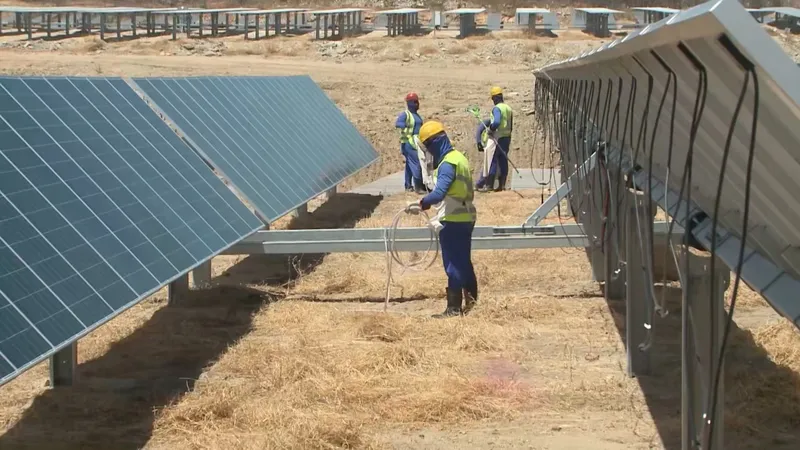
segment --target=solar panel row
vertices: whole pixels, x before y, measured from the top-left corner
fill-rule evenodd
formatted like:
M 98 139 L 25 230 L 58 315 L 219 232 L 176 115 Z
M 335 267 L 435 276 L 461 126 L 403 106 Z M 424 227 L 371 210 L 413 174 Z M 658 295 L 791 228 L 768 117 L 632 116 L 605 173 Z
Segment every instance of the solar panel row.
M 134 78 L 134 82 L 166 115 L 198 150 L 229 180 L 263 217 L 272 222 L 322 192 L 339 184 L 347 177 L 377 159 L 377 153 L 320 88 L 307 76 L 287 76 L 283 77 L 203 77 L 181 78 Z
M 208 167 L 221 169 L 266 218 L 275 219 L 336 184 L 376 158 L 377 154 L 309 77 L 138 79 L 138 84 L 178 123 L 195 149 L 188 146 L 122 78 L 82 78 L 0 77 L 0 385 L 263 226 L 261 222 Z

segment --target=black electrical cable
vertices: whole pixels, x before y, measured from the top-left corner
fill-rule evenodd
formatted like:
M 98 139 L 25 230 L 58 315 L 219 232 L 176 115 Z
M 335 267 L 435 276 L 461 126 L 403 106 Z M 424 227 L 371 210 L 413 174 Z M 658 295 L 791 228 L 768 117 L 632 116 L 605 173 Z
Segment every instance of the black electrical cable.
M 746 171 L 743 213 L 741 232 L 741 241 L 735 271 L 735 278 L 728 315 L 725 325 L 713 382 L 711 392 L 710 413 L 707 419 L 709 429 L 708 440 L 708 449 L 713 448 L 713 443 L 717 401 L 723 361 L 732 324 L 740 284 L 748 231 L 753 163 L 754 159 L 759 107 L 759 86 L 757 73 L 754 64 L 744 56 L 727 36 L 723 34 L 718 39 L 745 71 L 745 77 L 741 93 L 736 106 L 729 131 L 723 156 L 723 171 L 732 140 L 733 131 L 738 120 L 738 114 L 742 106 L 751 75 L 753 82 L 753 108 L 750 138 Z M 723 177 L 721 173 L 718 187 L 712 231 L 712 268 L 715 259 L 716 226 L 717 216 L 722 188 Z M 712 296 L 714 287 L 714 273 L 712 269 Z

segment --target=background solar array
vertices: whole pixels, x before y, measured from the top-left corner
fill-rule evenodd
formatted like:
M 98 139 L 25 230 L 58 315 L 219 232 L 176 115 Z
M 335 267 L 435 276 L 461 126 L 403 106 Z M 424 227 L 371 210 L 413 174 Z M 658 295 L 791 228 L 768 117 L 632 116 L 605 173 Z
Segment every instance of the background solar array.
M 282 216 L 366 166 L 377 158 L 377 153 L 320 88 L 307 76 L 282 77 L 202 77 L 180 78 L 134 78 L 135 82 L 185 135 L 189 140 L 242 194 L 267 220 L 272 221 Z
M 0 78 L 0 382 L 4 382 L 226 248 L 261 227 L 261 223 L 204 163 L 122 79 L 52 78 Z

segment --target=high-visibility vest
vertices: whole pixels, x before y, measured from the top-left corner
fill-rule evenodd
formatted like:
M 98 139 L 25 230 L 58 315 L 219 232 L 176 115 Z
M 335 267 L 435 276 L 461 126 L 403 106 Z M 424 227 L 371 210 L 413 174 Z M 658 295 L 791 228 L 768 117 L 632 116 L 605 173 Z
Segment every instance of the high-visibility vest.
M 437 216 L 440 221 L 457 222 L 475 222 L 477 217 L 477 212 L 473 203 L 474 193 L 471 172 L 467 158 L 460 152 L 455 149 L 447 153 L 435 170 L 433 175 L 434 183 L 436 183 L 439 167 L 444 163 L 448 163 L 454 165 L 456 169 L 455 179 L 447 191 L 444 201 L 438 206 L 439 210 Z
M 508 105 L 502 102 L 495 105 L 499 110 L 501 114 L 500 124 L 494 134 L 495 138 L 509 137 L 511 136 L 513 127 L 513 111 Z
M 400 143 L 409 143 L 412 147 L 417 148 L 415 141 L 413 138 L 414 135 L 415 121 L 414 115 L 410 111 L 406 110 L 405 112 L 406 116 L 406 127 L 400 130 Z

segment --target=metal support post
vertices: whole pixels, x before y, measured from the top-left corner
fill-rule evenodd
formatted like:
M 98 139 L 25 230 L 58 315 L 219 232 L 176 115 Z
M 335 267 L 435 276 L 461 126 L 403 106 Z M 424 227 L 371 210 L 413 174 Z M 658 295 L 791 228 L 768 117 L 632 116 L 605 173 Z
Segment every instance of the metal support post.
M 260 15 L 256 14 L 255 17 L 255 39 L 258 40 L 260 39 Z
M 274 26 L 275 30 L 275 34 L 276 36 L 280 35 L 281 27 L 282 29 L 281 22 L 281 15 L 279 14 L 275 14 L 275 22 Z
M 52 21 L 52 14 L 48 13 L 46 15 L 46 34 L 49 39 L 51 37 L 52 29 L 52 25 L 51 27 Z
M 249 27 L 249 15 L 244 15 L 244 39 L 246 40 L 248 39 Z
M 168 285 L 168 306 L 176 306 L 186 297 L 189 292 L 189 277 L 186 273 L 175 280 Z
M 51 388 L 63 386 L 69 386 L 73 385 L 77 378 L 77 340 L 73 342 L 55 353 L 49 359 L 49 366 L 50 386 Z
M 648 274 L 646 258 L 653 257 L 647 253 L 646 243 L 648 238 L 649 226 L 654 217 L 647 214 L 648 199 L 644 193 L 639 191 L 627 191 L 630 202 L 627 208 L 627 215 L 625 227 L 626 285 L 626 331 L 627 353 L 627 372 L 630 377 L 649 374 L 650 370 L 650 354 L 648 342 L 652 339 L 652 330 L 653 304 L 651 280 Z M 645 328 L 649 325 L 650 329 Z
M 192 270 L 192 287 L 195 289 L 204 288 L 210 285 L 212 277 L 212 259 L 209 260 L 201 264 Z
M 105 14 L 100 13 L 100 39 L 104 41 L 105 39 L 106 22 L 105 18 Z
M 329 200 L 336 196 L 337 192 L 337 186 L 334 186 L 326 191 L 325 192 L 325 196 L 326 200 Z
M 137 16 L 136 14 L 132 14 L 130 18 L 131 22 L 131 29 L 133 37 L 137 37 Z
M 299 206 L 293 211 L 292 215 L 297 218 L 302 218 L 308 216 L 309 212 L 308 211 L 308 206 L 307 204 L 303 204 Z
M 291 31 L 290 12 L 286 12 L 285 15 L 285 25 L 286 23 L 285 30 L 285 34 L 287 34 L 288 35 Z
M 714 420 L 713 447 L 709 447 L 705 416 L 710 413 L 710 407 L 706 404 L 720 357 L 722 336 L 727 315 L 724 308 L 724 294 L 730 282 L 730 272 L 722 261 L 716 261 L 715 266 L 716 275 L 712 286 L 710 267 L 711 257 L 707 255 L 699 255 L 684 248 L 684 252 L 688 251 L 689 267 L 682 267 L 688 286 L 683 286 L 682 319 L 682 450 L 691 450 L 697 447 L 696 443 L 700 442 L 700 448 L 711 450 L 721 450 L 725 447 L 723 443 L 724 417 L 724 373 L 721 375 Z M 679 258 L 682 262 L 687 255 L 682 254 Z
M 121 14 L 117 14 L 116 17 L 117 39 L 118 41 L 121 40 Z
M 604 272 L 604 291 L 606 299 L 624 299 L 626 295 L 626 270 L 621 266 L 626 259 L 625 251 L 626 247 L 625 223 L 618 223 L 618 219 L 624 220 L 627 209 L 631 203 L 629 191 L 623 187 L 617 189 L 617 185 L 621 180 L 609 182 L 610 196 L 609 203 L 612 204 L 605 222 L 605 236 L 603 240 Z M 618 191 L 621 198 L 614 196 Z
M 323 38 L 326 39 L 328 38 L 328 25 L 329 19 L 328 21 L 329 15 L 327 14 L 326 13 L 323 17 L 324 29 L 323 34 Z
M 176 40 L 177 36 L 177 22 L 178 18 L 177 14 L 173 14 L 172 17 L 172 40 Z
M 204 23 L 203 18 L 204 20 L 204 14 L 199 12 L 198 17 L 198 31 L 199 37 L 201 37 L 202 39 L 203 33 L 203 29 Z

